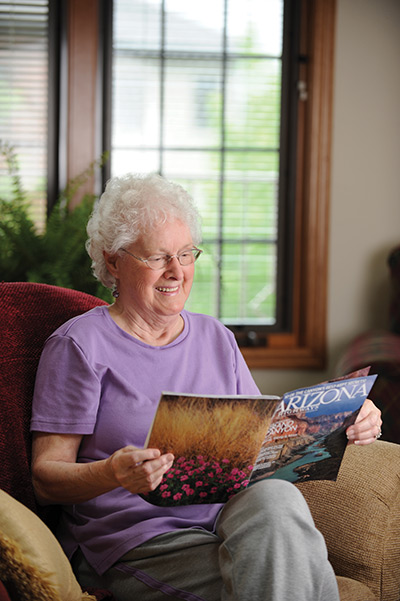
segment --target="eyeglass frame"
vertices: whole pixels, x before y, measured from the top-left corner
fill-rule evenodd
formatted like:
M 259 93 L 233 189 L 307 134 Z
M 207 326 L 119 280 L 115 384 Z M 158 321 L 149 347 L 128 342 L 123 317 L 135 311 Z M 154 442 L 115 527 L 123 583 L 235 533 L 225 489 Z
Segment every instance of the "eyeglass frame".
M 177 258 L 180 265 L 184 267 L 194 264 L 203 252 L 202 250 L 194 246 L 194 247 L 185 250 L 178 254 L 171 255 L 167 254 L 154 255 L 146 259 L 137 256 L 132 253 L 126 249 L 121 247 L 119 250 L 124 252 L 136 259 L 146 264 L 146 266 L 152 270 L 157 271 L 166 268 L 169 264 L 173 258 Z M 189 251 L 192 253 L 194 260 L 186 265 L 181 264 L 180 256 Z M 165 264 L 161 267 L 151 267 L 148 262 L 157 257 L 164 258 Z M 194 253 L 191 251 L 196 251 Z

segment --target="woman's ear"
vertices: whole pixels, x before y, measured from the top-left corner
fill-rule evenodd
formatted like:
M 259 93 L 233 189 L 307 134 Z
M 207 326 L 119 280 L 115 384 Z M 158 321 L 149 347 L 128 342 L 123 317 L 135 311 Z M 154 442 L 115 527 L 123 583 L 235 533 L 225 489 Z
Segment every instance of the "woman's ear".
M 118 263 L 119 263 L 118 259 L 120 259 L 119 255 L 117 254 L 112 254 L 108 253 L 105 251 L 103 251 L 103 254 L 106 266 L 110 274 L 116 278 L 118 278 L 119 274 L 119 267 Z

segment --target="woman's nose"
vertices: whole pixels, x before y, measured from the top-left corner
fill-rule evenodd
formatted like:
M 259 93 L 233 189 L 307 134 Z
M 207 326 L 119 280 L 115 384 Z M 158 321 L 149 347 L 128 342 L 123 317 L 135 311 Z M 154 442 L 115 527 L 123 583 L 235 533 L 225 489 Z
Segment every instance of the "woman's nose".
M 177 255 L 171 255 L 169 259 L 166 269 L 166 271 L 170 271 L 174 273 L 174 274 L 178 273 L 182 273 L 182 267 L 180 263 Z

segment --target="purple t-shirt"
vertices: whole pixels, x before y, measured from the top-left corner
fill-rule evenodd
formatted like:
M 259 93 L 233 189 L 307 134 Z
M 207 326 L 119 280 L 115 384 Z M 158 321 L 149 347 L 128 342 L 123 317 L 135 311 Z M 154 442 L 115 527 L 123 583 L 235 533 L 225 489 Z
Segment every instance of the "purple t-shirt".
M 179 337 L 169 344 L 161 347 L 150 346 L 129 335 L 112 320 L 106 307 L 101 306 L 70 320 L 49 337 L 42 353 L 36 379 L 31 426 L 32 431 L 77 434 L 84 435 L 78 454 L 77 462 L 89 462 L 104 459 L 117 450 L 128 445 L 143 447 L 161 392 L 165 390 L 203 395 L 214 394 L 260 394 L 257 387 L 230 331 L 212 317 L 182 311 L 185 326 Z M 211 504 L 169 508 L 157 507 L 120 487 L 84 503 L 65 506 L 59 534 L 60 541 L 69 558 L 79 545 L 88 561 L 98 573 L 103 573 L 125 553 L 136 546 L 157 535 L 182 528 L 199 527 L 212 531 L 221 505 Z

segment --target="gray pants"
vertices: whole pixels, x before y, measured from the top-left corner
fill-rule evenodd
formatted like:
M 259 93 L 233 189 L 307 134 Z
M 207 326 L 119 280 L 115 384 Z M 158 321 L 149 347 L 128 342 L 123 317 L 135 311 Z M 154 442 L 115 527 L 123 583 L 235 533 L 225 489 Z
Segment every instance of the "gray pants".
M 82 586 L 95 586 L 111 590 L 118 601 L 166 601 L 170 599 L 196 601 L 340 601 L 335 576 L 327 558 L 327 551 L 323 537 L 316 529 L 307 505 L 301 494 L 292 484 L 279 480 L 267 480 L 254 485 L 237 495 L 225 505 L 219 516 L 215 534 L 198 529 L 193 529 L 171 532 L 152 539 L 123 556 L 120 563 L 110 569 L 102 576 L 98 576 L 79 552 L 73 558 L 73 568 Z

